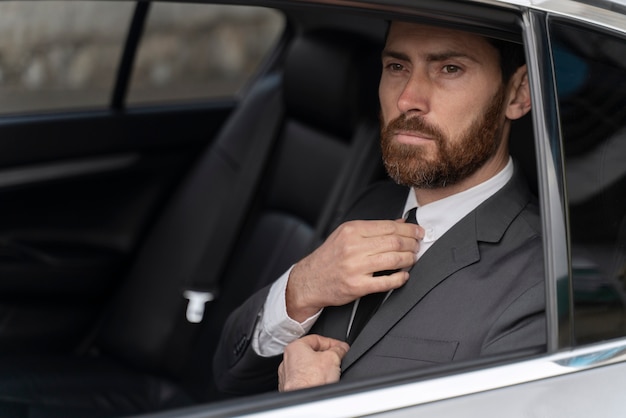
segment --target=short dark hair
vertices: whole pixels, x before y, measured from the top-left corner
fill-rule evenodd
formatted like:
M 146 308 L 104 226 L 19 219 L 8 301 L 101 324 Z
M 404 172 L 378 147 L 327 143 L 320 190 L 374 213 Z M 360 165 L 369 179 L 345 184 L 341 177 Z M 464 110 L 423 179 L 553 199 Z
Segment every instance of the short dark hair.
M 525 64 L 525 55 L 523 45 L 517 43 L 491 38 L 486 38 L 488 42 L 498 50 L 503 83 L 506 84 L 510 79 L 517 69 Z
M 498 50 L 503 83 L 506 84 L 510 79 L 517 69 L 525 64 L 525 55 L 523 45 L 516 43 L 493 38 L 486 37 L 487 41 Z M 388 36 L 392 20 L 387 20 L 387 22 L 384 38 L 386 42 Z

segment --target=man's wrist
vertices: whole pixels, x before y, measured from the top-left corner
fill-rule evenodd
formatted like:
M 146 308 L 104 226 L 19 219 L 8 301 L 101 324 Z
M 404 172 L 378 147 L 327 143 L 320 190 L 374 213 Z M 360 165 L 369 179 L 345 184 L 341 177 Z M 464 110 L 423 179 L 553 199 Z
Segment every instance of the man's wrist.
M 259 356 L 267 357 L 282 354 L 285 346 L 306 334 L 311 328 L 321 313 L 321 311 L 316 312 L 300 321 L 290 318 L 287 312 L 285 295 L 289 274 L 291 270 L 289 270 L 278 279 L 271 287 L 256 326 L 252 344 L 254 350 Z
M 288 276 L 288 280 L 285 287 L 285 302 L 286 312 L 289 318 L 299 323 L 303 323 L 309 318 L 314 316 L 321 311 L 322 307 L 312 306 L 308 303 L 305 296 L 307 292 L 302 291 L 298 284 L 298 276 L 301 272 L 303 261 L 293 266 Z

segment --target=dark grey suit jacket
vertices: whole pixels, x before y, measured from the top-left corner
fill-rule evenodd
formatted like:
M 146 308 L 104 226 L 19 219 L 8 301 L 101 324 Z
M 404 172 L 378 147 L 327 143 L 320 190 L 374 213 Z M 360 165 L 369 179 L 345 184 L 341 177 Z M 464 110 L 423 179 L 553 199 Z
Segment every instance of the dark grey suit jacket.
M 521 176 L 515 175 L 507 185 L 460 221 L 434 243 L 413 267 L 407 284 L 394 292 L 360 333 L 342 363 L 342 381 L 352 380 L 446 363 L 523 350 L 539 352 L 545 349 L 546 337 L 543 258 L 540 221 L 537 207 Z M 229 317 L 214 362 L 216 385 L 226 393 L 246 394 L 277 389 L 277 367 L 282 357 L 262 358 L 254 353 L 249 343 L 256 318 L 262 307 L 269 288 L 265 288 L 251 298 Z M 398 219 L 409 190 L 390 183 L 375 187 L 359 199 L 347 219 Z M 311 332 L 345 340 L 352 304 L 325 308 Z

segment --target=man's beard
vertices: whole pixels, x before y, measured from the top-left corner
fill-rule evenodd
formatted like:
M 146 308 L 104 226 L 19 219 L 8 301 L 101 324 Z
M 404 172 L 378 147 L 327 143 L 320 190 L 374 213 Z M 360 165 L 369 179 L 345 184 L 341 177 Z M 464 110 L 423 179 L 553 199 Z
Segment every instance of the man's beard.
M 501 119 L 504 105 L 505 90 L 502 86 L 494 96 L 482 118 L 475 121 L 459 141 L 453 142 L 438 128 L 425 122 L 422 116 L 407 118 L 404 114 L 393 120 L 381 130 L 381 144 L 384 165 L 391 178 L 399 184 L 411 187 L 426 189 L 434 189 L 453 185 L 473 174 L 495 154 L 500 144 L 503 124 Z M 425 157 L 426 151 L 422 146 L 399 143 L 393 139 L 394 132 L 414 132 L 432 139 L 436 148 L 436 153 L 432 160 Z

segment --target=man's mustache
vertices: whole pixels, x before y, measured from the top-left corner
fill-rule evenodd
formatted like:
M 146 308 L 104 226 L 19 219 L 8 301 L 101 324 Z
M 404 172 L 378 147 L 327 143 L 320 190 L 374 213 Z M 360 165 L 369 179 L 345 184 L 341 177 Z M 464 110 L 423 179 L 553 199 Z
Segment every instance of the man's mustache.
M 442 132 L 436 127 L 426 122 L 422 116 L 416 116 L 408 118 L 403 114 L 398 117 L 390 121 L 384 129 L 384 134 L 391 135 L 399 131 L 412 133 L 438 140 L 443 137 Z

